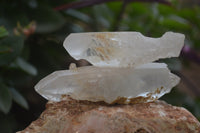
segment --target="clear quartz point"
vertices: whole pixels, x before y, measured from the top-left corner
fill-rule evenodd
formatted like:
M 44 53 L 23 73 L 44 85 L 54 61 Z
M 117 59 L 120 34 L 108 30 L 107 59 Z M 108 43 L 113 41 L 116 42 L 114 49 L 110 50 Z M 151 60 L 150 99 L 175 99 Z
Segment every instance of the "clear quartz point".
M 65 49 L 69 52 L 69 54 L 77 60 L 81 59 L 85 59 L 95 66 L 117 67 L 133 67 L 152 62 L 162 58 L 166 58 L 175 57 L 179 56 L 181 50 L 183 46 L 185 37 L 183 34 L 171 32 L 166 32 L 162 37 L 158 38 L 152 38 L 143 36 L 141 33 L 137 32 L 93 32 L 89 33 L 72 33 L 65 39 L 64 44 Z
M 79 100 L 87 100 L 95 102 L 99 101 L 103 101 L 110 104 L 113 103 L 121 103 L 126 104 L 132 102 L 136 99 L 142 97 L 141 102 L 148 102 L 153 101 L 157 99 L 166 93 L 169 93 L 172 87 L 173 87 L 179 82 L 179 78 L 170 72 L 165 63 L 150 63 L 148 64 L 142 65 L 135 68 L 122 68 L 98 67 L 92 66 L 80 67 L 76 69 L 58 71 L 54 72 L 43 79 L 35 86 L 36 91 L 47 99 L 54 101 L 58 101 L 62 100 L 63 95 L 69 95 L 73 98 Z
M 85 59 L 95 66 L 76 67 L 76 65 L 72 63 L 69 68 L 69 70 L 56 71 L 44 78 L 35 86 L 35 90 L 41 95 L 47 99 L 53 101 L 58 101 L 63 100 L 68 95 L 77 100 L 86 100 L 95 102 L 102 101 L 110 104 L 117 103 L 124 104 L 146 102 L 154 101 L 170 91 L 173 87 L 179 83 L 180 78 L 171 73 L 166 64 L 162 63 L 152 63 L 152 62 L 162 58 L 178 57 L 183 46 L 184 42 L 184 35 L 179 33 L 167 32 L 160 38 L 152 38 L 143 36 L 141 33 L 135 32 L 99 32 L 95 33 L 79 33 L 71 34 L 64 40 L 64 46 L 71 56 L 78 60 L 79 59 Z

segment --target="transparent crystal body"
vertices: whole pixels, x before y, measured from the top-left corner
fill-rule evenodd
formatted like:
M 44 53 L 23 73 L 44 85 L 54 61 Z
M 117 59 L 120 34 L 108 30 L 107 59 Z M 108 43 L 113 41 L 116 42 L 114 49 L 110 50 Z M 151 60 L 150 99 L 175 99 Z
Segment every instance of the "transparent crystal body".
M 110 104 L 117 103 L 124 104 L 154 101 L 170 91 L 173 87 L 179 83 L 180 78 L 171 73 L 166 64 L 162 63 L 152 63 L 152 62 L 162 58 L 178 57 L 183 46 L 184 42 L 184 35 L 179 33 L 167 32 L 160 38 L 152 38 L 143 36 L 141 33 L 135 32 L 102 32 L 98 33 L 94 32 L 95 33 L 81 33 L 71 34 L 64 40 L 64 47 L 74 59 L 85 59 L 95 66 L 88 66 L 76 68 L 75 64 L 71 65 L 69 70 L 56 71 L 44 78 L 35 86 L 35 90 L 44 97 L 49 100 L 55 101 L 59 101 L 64 99 L 66 95 L 68 95 L 77 100 L 87 100 L 95 102 L 102 101 Z
M 65 49 L 69 52 L 69 54 L 77 60 L 81 59 L 85 59 L 91 63 L 95 66 L 120 67 L 133 67 L 152 62 L 157 60 L 161 58 L 166 58 L 175 57 L 179 56 L 179 55 L 184 43 L 184 35 L 179 33 L 170 32 L 166 32 L 162 37 L 158 38 L 152 38 L 143 36 L 141 33 L 137 32 L 92 32 L 90 33 L 79 33 L 71 34 L 65 39 L 64 44 Z
M 68 95 L 75 99 L 82 100 L 87 100 L 96 102 L 97 101 L 104 101 L 108 103 L 115 103 L 116 99 L 125 98 L 124 103 L 128 103 L 132 101 L 130 99 L 141 96 L 145 98 L 145 97 L 149 97 L 144 101 L 152 101 L 159 98 L 166 93 L 170 92 L 171 88 L 175 86 L 179 82 L 179 78 L 170 72 L 167 67 L 165 63 L 150 63 L 134 68 L 136 69 L 130 68 L 121 68 L 99 67 L 91 66 L 81 67 L 74 69 L 70 70 L 56 71 L 40 81 L 35 87 L 36 91 L 49 100 L 58 101 L 62 99 L 63 94 Z

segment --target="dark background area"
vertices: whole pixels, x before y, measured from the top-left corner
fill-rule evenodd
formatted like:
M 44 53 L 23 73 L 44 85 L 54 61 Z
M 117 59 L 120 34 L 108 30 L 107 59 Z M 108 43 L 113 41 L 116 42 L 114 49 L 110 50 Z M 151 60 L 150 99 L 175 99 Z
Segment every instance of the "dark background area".
M 45 104 L 47 101 L 35 92 L 34 85 L 41 79 L 54 71 L 64 69 L 68 69 L 70 63 L 73 62 L 79 66 L 83 66 L 83 62 L 73 60 L 65 50 L 62 44 L 65 37 L 71 33 L 83 32 L 118 31 L 137 31 L 146 36 L 155 37 L 159 37 L 163 34 L 168 31 L 180 32 L 186 35 L 185 45 L 179 58 L 160 60 L 160 62 L 164 62 L 168 64 L 169 68 L 175 73 L 181 77 L 181 81 L 179 85 L 173 89 L 171 93 L 165 95 L 162 99 L 173 105 L 185 107 L 200 120 L 200 50 L 200 2 L 197 0 L 171 0 L 170 2 L 166 0 L 76 0 L 61 0 L 57 1 L 37 0 L 1 0 L 0 3 L 0 133 L 12 133 L 23 129 L 36 119 L 45 108 Z

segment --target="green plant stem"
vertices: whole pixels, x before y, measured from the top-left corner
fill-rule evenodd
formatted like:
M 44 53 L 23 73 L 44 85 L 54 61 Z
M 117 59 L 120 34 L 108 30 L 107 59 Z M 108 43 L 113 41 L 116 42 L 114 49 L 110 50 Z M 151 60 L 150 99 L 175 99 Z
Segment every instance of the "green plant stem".
M 111 31 L 117 31 L 119 29 L 119 25 L 122 19 L 123 19 L 123 15 L 125 11 L 126 7 L 128 3 L 128 0 L 124 0 L 122 4 L 122 6 L 114 22 L 112 28 L 111 26 Z

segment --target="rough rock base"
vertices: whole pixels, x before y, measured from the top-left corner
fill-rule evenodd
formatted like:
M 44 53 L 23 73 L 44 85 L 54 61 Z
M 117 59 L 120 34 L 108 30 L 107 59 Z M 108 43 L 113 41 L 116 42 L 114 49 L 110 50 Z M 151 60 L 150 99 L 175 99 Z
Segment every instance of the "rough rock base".
M 200 133 L 200 124 L 198 120 L 189 112 L 185 109 L 181 107 L 176 107 L 168 104 L 162 101 L 158 101 L 149 103 L 144 103 L 129 105 L 108 105 L 104 103 L 96 103 L 85 101 L 79 101 L 68 98 L 67 97 L 66 101 L 62 101 L 57 103 L 53 102 L 47 102 L 46 109 L 37 120 L 31 123 L 25 130 L 16 133 Z

